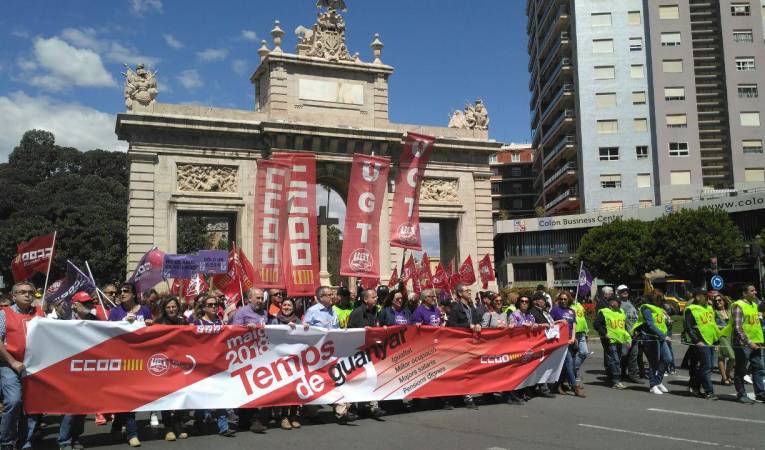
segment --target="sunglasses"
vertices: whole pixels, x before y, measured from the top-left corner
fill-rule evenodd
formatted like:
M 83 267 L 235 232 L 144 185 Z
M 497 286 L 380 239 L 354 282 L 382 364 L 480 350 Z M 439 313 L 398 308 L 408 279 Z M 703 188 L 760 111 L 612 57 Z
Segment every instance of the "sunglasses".
M 117 291 L 104 291 L 104 294 L 109 295 L 116 295 Z
M 519 303 L 529 303 L 529 300 L 520 300 Z
M 206 302 L 205 307 L 216 307 L 220 305 L 220 303 L 216 303 L 218 302 L 214 303 L 207 303 Z
M 271 295 L 274 297 L 283 297 L 283 294 L 281 293 L 275 293 Z
M 129 289 L 121 289 L 120 292 L 123 293 L 133 293 L 133 291 Z

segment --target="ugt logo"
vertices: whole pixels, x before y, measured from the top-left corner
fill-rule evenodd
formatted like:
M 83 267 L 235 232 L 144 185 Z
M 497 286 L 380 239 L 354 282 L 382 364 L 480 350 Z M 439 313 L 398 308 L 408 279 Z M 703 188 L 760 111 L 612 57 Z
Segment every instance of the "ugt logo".
M 152 355 L 148 360 L 147 369 L 149 373 L 155 376 L 161 376 L 165 374 L 169 371 L 170 367 L 170 362 L 167 356 L 161 353 Z

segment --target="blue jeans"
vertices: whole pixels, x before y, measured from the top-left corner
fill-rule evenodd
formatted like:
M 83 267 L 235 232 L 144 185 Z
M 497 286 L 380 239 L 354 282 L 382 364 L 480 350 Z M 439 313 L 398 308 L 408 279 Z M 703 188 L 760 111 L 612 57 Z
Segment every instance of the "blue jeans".
M 16 445 L 17 436 L 19 423 L 19 419 L 22 414 L 22 387 L 20 379 L 17 373 L 11 368 L 7 366 L 0 366 L 0 387 L 3 397 L 3 414 L 0 423 L 0 444 L 5 445 Z
M 58 446 L 63 446 L 78 442 L 80 437 L 84 431 L 85 419 L 85 415 L 64 415 L 61 421 L 58 439 Z
M 574 359 L 574 370 L 577 375 L 579 370 L 583 363 L 589 356 L 589 351 L 586 338 L 586 333 L 576 333 L 577 349 L 578 349 Z
M 564 377 L 567 378 L 569 385 L 572 389 L 577 385 L 576 380 L 576 376 L 574 366 L 574 359 L 572 356 L 571 350 L 567 350 L 565 356 L 563 367 L 559 379 L 559 384 L 563 379 Z
M 763 368 L 763 351 L 760 349 L 742 348 L 734 344 L 735 363 L 734 376 L 734 384 L 738 397 L 746 396 L 746 391 L 744 381 L 744 377 L 747 373 L 747 366 L 751 367 L 751 372 L 754 389 L 756 395 L 761 396 L 765 396 L 765 389 L 763 385 L 763 376 L 765 372 Z
M 118 433 L 123 425 L 125 426 L 128 440 L 135 437 L 136 439 L 138 436 L 138 431 L 137 424 L 135 418 L 135 413 L 131 412 L 132 413 L 116 413 L 115 418 L 112 424 L 112 433 Z
M 622 344 L 610 343 L 607 346 L 607 352 L 605 356 L 607 370 L 609 381 L 614 384 L 621 383 L 621 366 L 620 362 L 623 354 L 623 348 Z M 603 342 L 607 342 L 604 338 Z
M 650 388 L 662 384 L 664 375 L 672 359 L 669 347 L 666 341 L 659 341 L 648 338 L 643 340 L 643 345 L 644 351 L 648 360 L 649 368 L 649 380 Z
M 202 423 L 215 416 L 218 429 L 218 433 L 224 433 L 229 429 L 229 425 L 226 410 L 221 409 L 217 410 L 195 410 L 195 418 L 198 422 Z
M 708 394 L 714 394 L 714 389 L 711 380 L 711 373 L 714 356 L 714 348 L 709 346 L 700 347 L 696 346 L 689 347 L 693 352 L 691 356 L 695 361 L 691 364 L 689 386 L 693 389 L 698 391 L 701 387 Z

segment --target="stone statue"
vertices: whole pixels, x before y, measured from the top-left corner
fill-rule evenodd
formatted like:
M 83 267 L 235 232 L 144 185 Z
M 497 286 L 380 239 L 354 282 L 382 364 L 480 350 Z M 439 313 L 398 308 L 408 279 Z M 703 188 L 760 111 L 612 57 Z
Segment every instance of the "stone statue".
M 435 179 L 426 178 L 422 182 L 420 190 L 420 199 L 422 200 L 440 202 L 449 202 L 453 203 L 459 201 L 458 188 L 458 184 L 457 180 Z
M 317 8 L 326 8 L 330 10 L 335 9 L 333 10 L 337 10 L 348 11 L 344 0 L 317 0 Z
M 486 130 L 488 129 L 489 121 L 488 113 L 481 99 L 477 99 L 474 105 L 467 104 L 464 109 L 464 111 L 454 111 L 450 119 L 448 127 L 451 128 Z
M 136 105 L 147 107 L 153 104 L 158 93 L 156 77 L 156 72 L 147 71 L 142 63 L 136 67 L 135 73 L 127 64 L 124 64 L 127 70 L 123 74 L 126 78 L 124 91 L 125 103 L 128 110 L 132 111 Z
M 346 25 L 344 19 L 338 12 L 347 8 L 344 0 L 317 0 L 317 7 L 327 9 L 318 14 L 316 22 L 310 30 L 302 26 L 298 27 L 295 31 L 299 38 L 298 45 L 298 54 L 325 59 L 332 61 L 356 61 L 355 57 L 350 54 L 346 45 L 345 29 Z
M 179 164 L 177 168 L 178 191 L 197 192 L 237 192 L 237 168 L 229 166 L 197 165 L 193 164 Z

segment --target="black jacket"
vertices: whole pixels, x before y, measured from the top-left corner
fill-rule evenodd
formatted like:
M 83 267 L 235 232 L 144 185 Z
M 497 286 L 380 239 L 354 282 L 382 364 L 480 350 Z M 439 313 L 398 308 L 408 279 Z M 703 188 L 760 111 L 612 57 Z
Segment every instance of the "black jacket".
M 379 326 L 377 311 L 376 307 L 369 310 L 366 305 L 362 304 L 362 305 L 354 309 L 350 315 L 348 321 L 347 328 L 354 328 L 375 327 Z
M 379 322 L 380 326 L 391 326 L 396 325 L 394 312 L 392 307 L 385 307 L 379 316 Z M 402 313 L 406 318 L 408 323 L 411 317 L 411 313 L 410 310 L 406 308 L 402 308 Z
M 446 325 L 448 327 L 470 328 L 473 325 L 480 324 L 482 319 L 478 314 L 475 308 L 471 304 L 469 307 L 464 305 L 460 300 L 452 302 Z
M 534 317 L 536 324 L 550 324 L 554 323 L 554 319 L 552 323 L 545 315 L 544 311 L 536 307 L 532 307 L 528 312 Z M 551 315 L 549 319 L 552 319 Z M 549 316 L 549 313 L 546 315 Z

